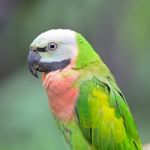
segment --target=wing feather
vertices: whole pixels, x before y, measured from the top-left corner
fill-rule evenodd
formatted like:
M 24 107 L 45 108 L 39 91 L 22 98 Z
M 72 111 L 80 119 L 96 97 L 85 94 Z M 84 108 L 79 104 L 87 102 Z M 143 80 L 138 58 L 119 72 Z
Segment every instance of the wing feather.
M 136 126 L 130 111 L 125 99 L 116 84 L 114 80 L 109 77 L 99 76 L 93 76 L 92 79 L 87 80 L 83 82 L 80 86 L 80 93 L 76 106 L 76 112 L 78 120 L 78 124 L 83 134 L 89 143 L 97 150 L 133 150 L 142 150 L 141 145 L 138 134 L 136 128 Z

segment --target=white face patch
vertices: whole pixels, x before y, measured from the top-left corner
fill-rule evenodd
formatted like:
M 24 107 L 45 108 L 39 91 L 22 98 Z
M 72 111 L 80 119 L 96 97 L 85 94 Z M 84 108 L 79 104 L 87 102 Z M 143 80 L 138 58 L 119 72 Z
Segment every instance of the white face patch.
M 73 55 L 72 46 L 68 45 L 63 45 L 62 43 L 60 47 L 59 47 L 54 51 L 40 52 L 41 60 L 43 62 L 58 62 L 68 59 L 73 58 Z
M 54 42 L 58 45 L 57 46 L 56 50 L 52 51 L 47 50 L 46 52 L 39 52 L 41 57 L 41 61 L 44 62 L 60 62 L 67 59 L 71 59 L 75 57 L 77 53 L 76 33 L 74 31 L 61 29 L 58 29 L 54 30 L 50 30 L 41 34 L 32 42 L 31 47 L 32 48 L 42 48 L 47 47 L 50 42 Z

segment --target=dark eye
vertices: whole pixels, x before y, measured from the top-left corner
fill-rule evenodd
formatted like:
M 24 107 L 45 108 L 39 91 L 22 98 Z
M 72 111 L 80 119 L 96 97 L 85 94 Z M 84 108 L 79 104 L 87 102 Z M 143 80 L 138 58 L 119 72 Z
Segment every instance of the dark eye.
M 49 50 L 53 51 L 56 50 L 57 46 L 57 44 L 53 42 L 51 42 L 50 44 L 49 42 L 48 49 Z

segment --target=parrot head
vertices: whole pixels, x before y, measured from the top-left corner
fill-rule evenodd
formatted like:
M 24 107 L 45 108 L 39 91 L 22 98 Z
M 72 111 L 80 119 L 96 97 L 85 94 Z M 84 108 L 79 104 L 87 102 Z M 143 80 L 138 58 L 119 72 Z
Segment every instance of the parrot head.
M 77 69 L 86 66 L 92 62 L 93 61 L 99 60 L 99 57 L 87 41 L 83 38 L 81 34 L 77 33 L 74 31 L 66 29 L 54 29 L 45 32 L 41 34 L 31 43 L 28 58 L 28 66 L 31 73 L 36 77 L 38 77 L 37 72 L 37 71 L 42 72 L 48 73 L 54 71 L 63 69 L 70 65 L 71 66 Z

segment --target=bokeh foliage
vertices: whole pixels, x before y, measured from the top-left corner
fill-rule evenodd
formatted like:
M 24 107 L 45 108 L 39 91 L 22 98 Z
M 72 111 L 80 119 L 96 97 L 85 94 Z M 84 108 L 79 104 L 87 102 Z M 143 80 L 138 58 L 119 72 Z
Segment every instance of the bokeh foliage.
M 10 9 L 5 9 L 3 12 L 3 18 L 1 19 L 2 14 L 0 14 L 0 69 L 1 67 L 0 79 L 0 149 L 5 150 L 34 150 L 49 149 L 58 150 L 69 149 L 65 142 L 63 137 L 59 131 L 49 110 L 46 93 L 42 87 L 40 80 L 34 79 L 29 72 L 26 63 L 29 45 L 34 38 L 40 33 L 49 29 L 56 28 L 69 28 L 78 31 L 84 35 L 96 49 L 113 73 L 129 104 L 137 123 L 143 143 L 150 142 L 150 118 L 149 120 L 150 111 L 149 107 L 150 103 L 150 79 L 149 81 L 150 71 L 149 67 L 150 63 L 150 0 L 131 0 L 122 1 L 86 0 L 78 0 L 74 1 L 64 0 L 60 1 L 56 0 L 35 0 L 31 1 L 27 0 L 14 0 L 13 4 L 11 0 L 6 0 L 8 3 L 4 4 Z M 11 1 L 12 5 L 8 4 Z

